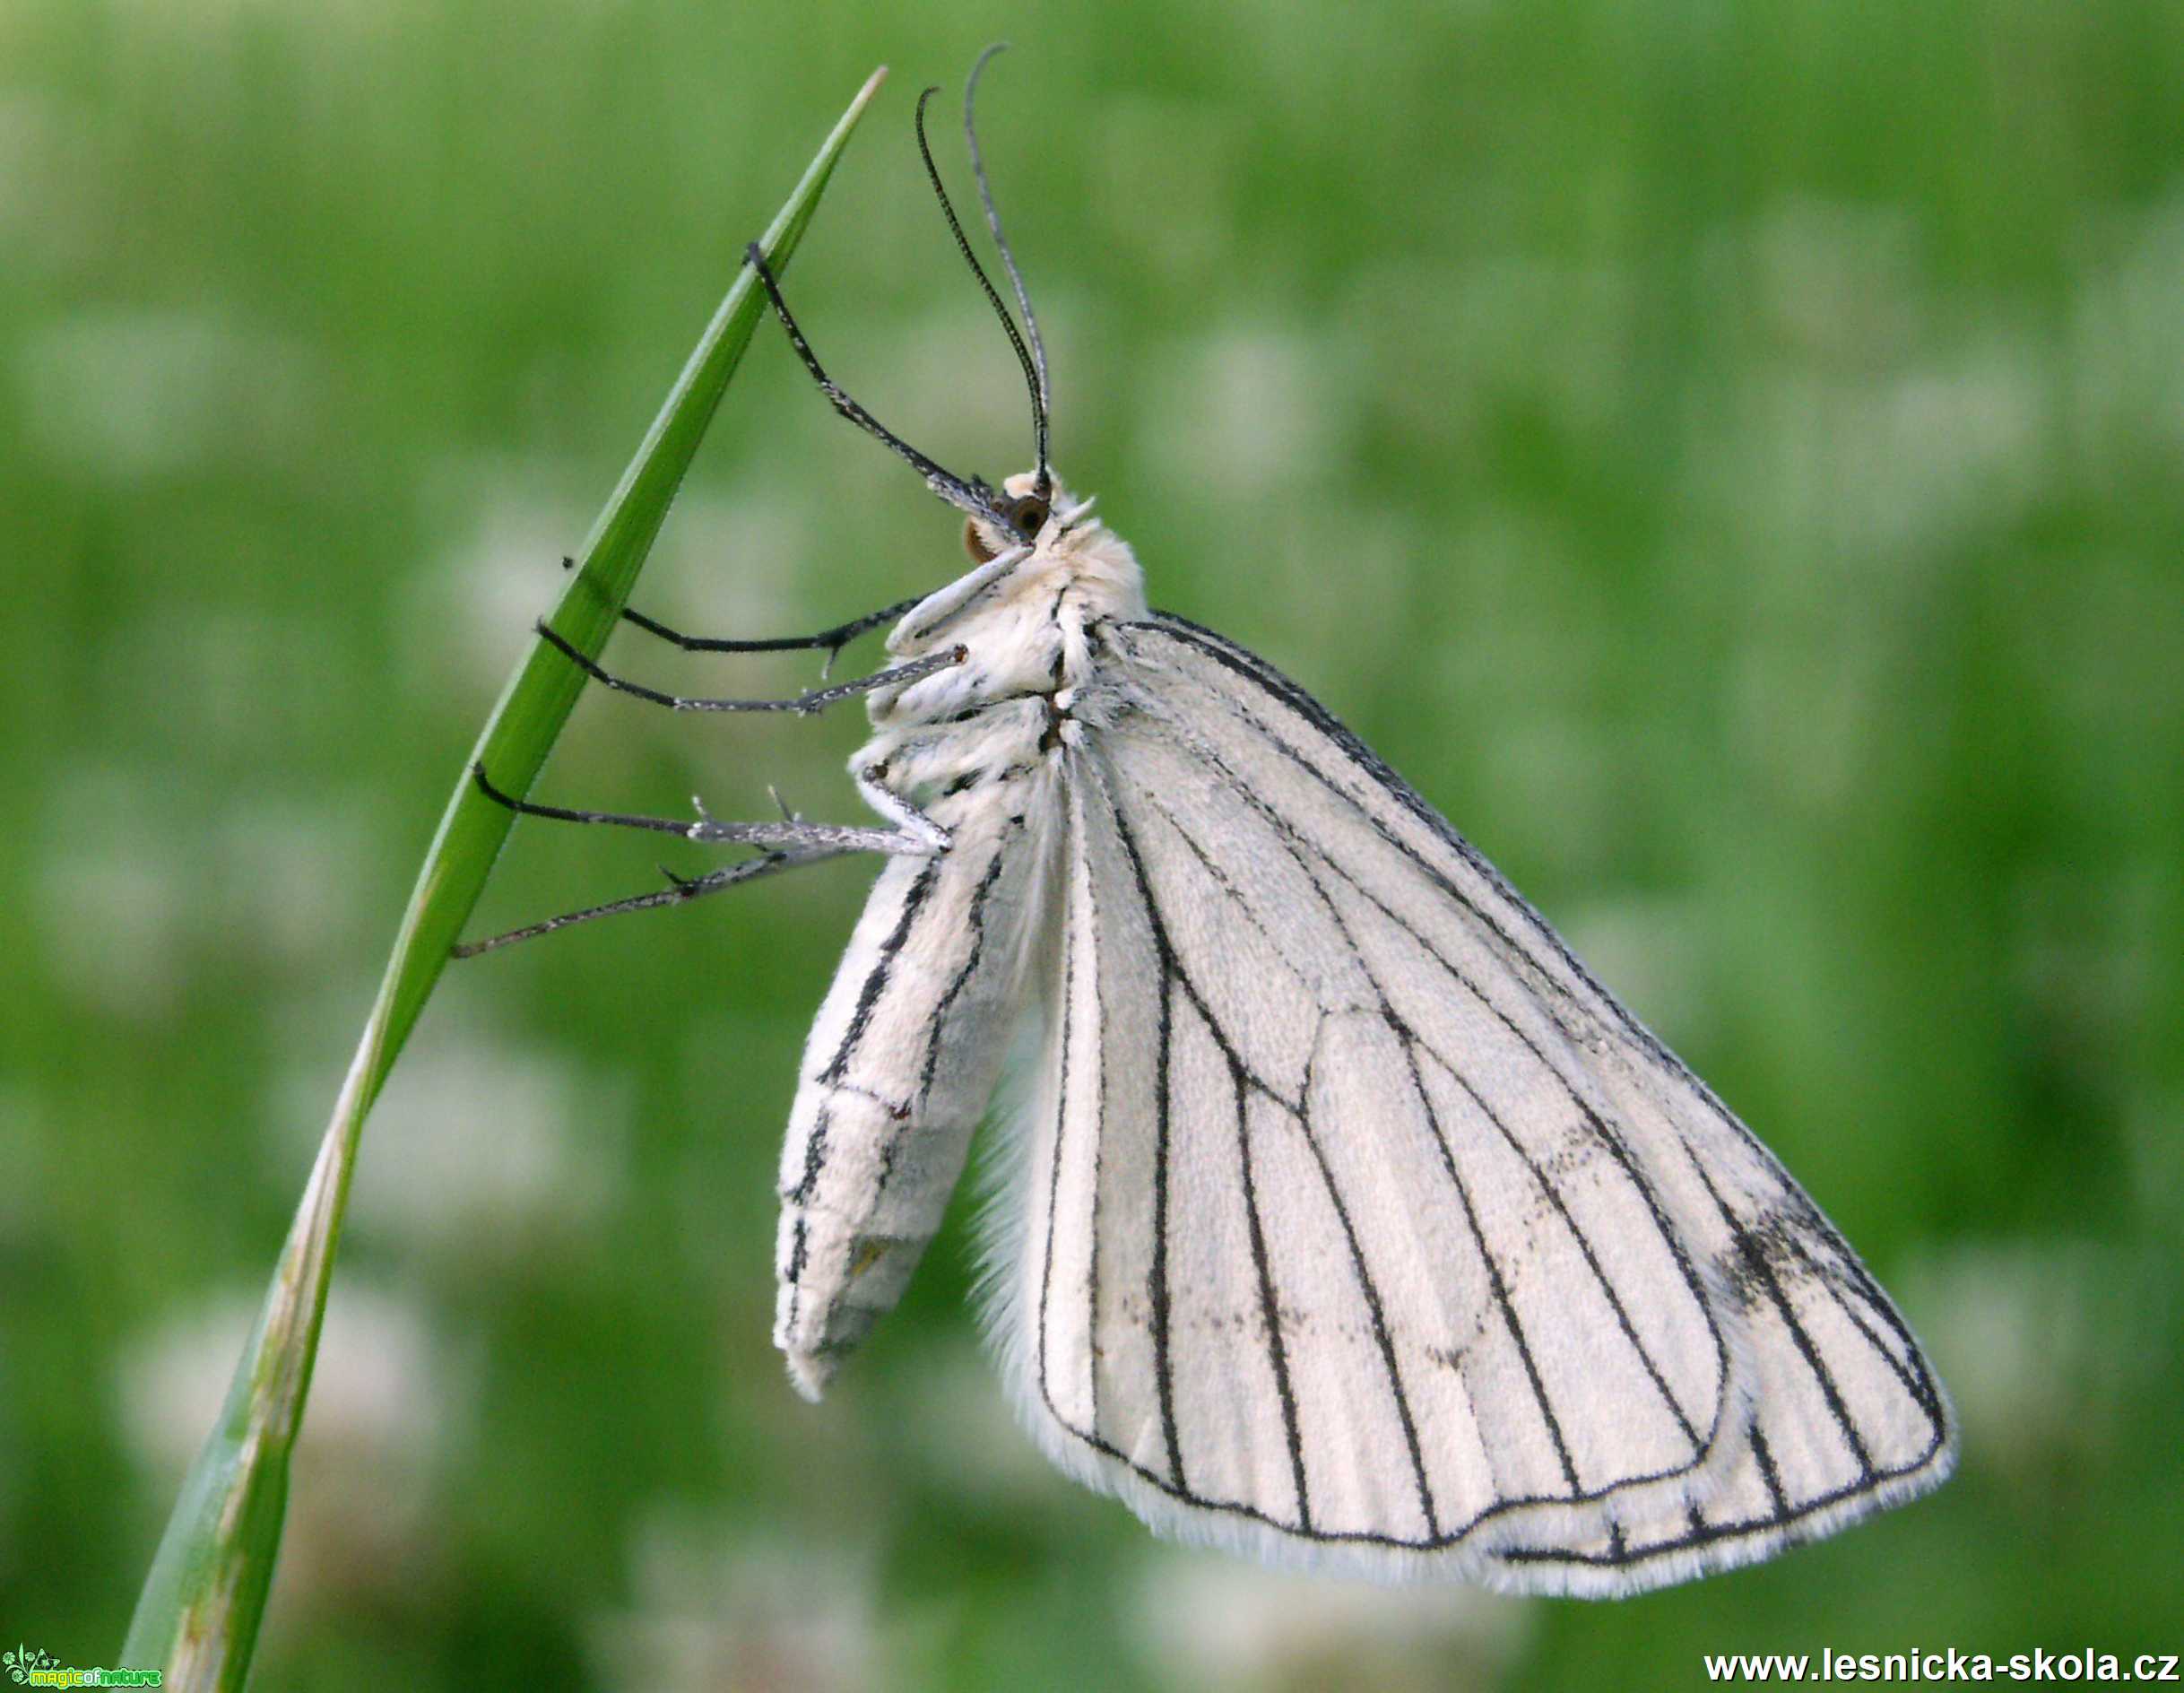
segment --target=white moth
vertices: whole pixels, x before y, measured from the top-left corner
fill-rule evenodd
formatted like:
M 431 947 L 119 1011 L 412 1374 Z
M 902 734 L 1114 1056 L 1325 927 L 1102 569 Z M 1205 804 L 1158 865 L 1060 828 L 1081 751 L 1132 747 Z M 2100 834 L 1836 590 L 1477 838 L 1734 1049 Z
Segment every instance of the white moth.
M 999 491 L 950 476 L 887 433 L 825 378 L 759 265 L 791 339 L 841 410 L 905 453 L 968 517 L 975 569 L 902 615 L 887 643 L 897 667 L 802 704 L 866 688 L 874 733 L 851 767 L 888 828 L 669 824 L 698 838 L 758 840 L 769 852 L 710 883 L 859 846 L 890 852 L 810 1035 L 782 1164 L 776 1339 L 796 1387 L 813 1398 L 899 1296 L 940 1220 L 1021 1021 L 1036 1028 L 1027 1103 L 998 1128 L 1007 1146 L 985 1239 L 989 1329 L 1009 1394 L 1035 1442 L 1064 1472 L 1120 1498 L 1157 1532 L 1284 1564 L 1384 1578 L 1462 1578 L 1512 1591 L 1621 1595 L 1764 1557 L 1937 1485 L 1954 1458 L 1948 1399 L 1902 1318 L 1829 1221 L 1740 1121 L 1594 979 L 1542 919 L 1440 815 L 1300 688 L 1232 641 L 1148 607 L 1134 553 L 1046 468 L 1044 357 L 1004 241 L 1025 321 L 1041 460 Z

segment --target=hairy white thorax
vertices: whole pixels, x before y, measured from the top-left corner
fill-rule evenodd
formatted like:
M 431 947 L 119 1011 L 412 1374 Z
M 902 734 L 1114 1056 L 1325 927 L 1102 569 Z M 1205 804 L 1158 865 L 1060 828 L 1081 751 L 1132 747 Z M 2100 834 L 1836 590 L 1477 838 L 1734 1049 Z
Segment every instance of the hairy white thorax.
M 889 654 L 908 661 L 959 645 L 967 651 L 965 662 L 895 692 L 874 695 L 871 709 L 876 737 L 857 757 L 864 765 L 888 757 L 914 740 L 959 752 L 975 739 L 928 734 L 964 712 L 1039 699 L 1052 701 L 1092 680 L 1094 665 L 1086 630 L 1098 622 L 1140 621 L 1148 615 L 1140 569 L 1130 547 L 1057 483 L 1053 490 L 1054 514 L 1028 547 L 981 521 L 971 521 L 967 536 L 984 560 L 908 612 L 888 639 Z M 1003 489 L 1011 495 L 1028 492 L 1033 478 L 1027 473 L 1010 478 Z M 908 799 L 910 790 L 891 778 L 888 786 Z M 1070 707 L 1061 703 L 1054 709 L 1066 720 Z

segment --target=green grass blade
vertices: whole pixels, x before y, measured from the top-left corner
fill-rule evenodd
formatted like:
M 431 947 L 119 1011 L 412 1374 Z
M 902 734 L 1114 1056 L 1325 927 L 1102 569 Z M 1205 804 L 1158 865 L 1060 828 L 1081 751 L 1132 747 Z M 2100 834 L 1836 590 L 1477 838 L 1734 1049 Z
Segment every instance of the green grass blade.
M 167 1688 L 240 1689 L 247 1676 L 280 1542 L 292 1445 L 302 1418 L 361 1124 L 426 1003 L 507 839 L 513 816 L 478 793 L 464 769 L 429 850 L 363 1036 L 342 1087 L 251 1340 L 240 1359 L 219 1420 L 186 1477 L 134 1614 L 119 1662 L 132 1668 L 162 1668 Z M 766 307 L 753 272 L 739 273 L 596 523 L 550 622 L 578 650 L 596 657 L 616 622 L 701 438 Z M 507 791 L 527 793 L 572 709 L 585 679 L 567 659 L 539 642 L 511 677 L 472 751 Z M 885 74 L 880 71 L 860 91 L 762 239 L 771 265 L 784 267 L 808 225 L 839 156 Z

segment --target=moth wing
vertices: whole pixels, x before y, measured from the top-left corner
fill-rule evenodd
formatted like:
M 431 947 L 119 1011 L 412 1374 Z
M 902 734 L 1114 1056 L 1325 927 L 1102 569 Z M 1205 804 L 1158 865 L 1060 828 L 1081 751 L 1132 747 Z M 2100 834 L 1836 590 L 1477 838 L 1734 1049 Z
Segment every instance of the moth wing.
M 1122 1498 L 1157 1531 L 1284 1563 L 1393 1578 L 1465 1577 L 1505 1589 L 1615 1595 L 1764 1557 L 1939 1483 L 1954 1463 L 1954 1425 L 1944 1391 L 1902 1318 L 1831 1224 L 1743 1124 L 1588 974 L 1544 922 L 1451 827 L 1311 699 L 1248 652 L 1178 619 L 1107 627 L 1111 684 L 1070 760 L 1063 928 L 1047 971 L 1045 1031 L 990 1239 L 992 1326 L 1013 1399 L 1041 1447 L 1068 1472 Z

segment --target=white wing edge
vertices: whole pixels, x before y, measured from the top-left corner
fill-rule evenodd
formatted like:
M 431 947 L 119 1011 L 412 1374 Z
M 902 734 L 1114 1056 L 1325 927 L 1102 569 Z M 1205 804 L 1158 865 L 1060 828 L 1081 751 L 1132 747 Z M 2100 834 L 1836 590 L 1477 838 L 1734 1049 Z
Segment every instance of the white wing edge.
M 1412 1550 L 1365 1540 L 1309 1539 L 1252 1516 L 1185 1501 L 1064 1425 L 1043 1400 L 1021 1270 L 1032 1215 L 1028 1187 L 1037 1138 L 1057 1104 L 1044 1079 L 1057 1072 L 1047 1061 L 1047 1044 L 1061 1028 L 1034 1009 L 1023 1020 L 984 1144 L 977 1228 L 980 1271 L 975 1307 L 1012 1411 L 1037 1449 L 1062 1473 L 1097 1493 L 1117 1498 L 1157 1535 L 1185 1546 L 1224 1552 L 1278 1570 L 1400 1584 L 1463 1581 L 1502 1593 L 1599 1599 L 1628 1596 L 1762 1561 L 1930 1491 L 1953 1474 L 1958 1453 L 1955 1413 L 1937 1376 L 1933 1380 L 1946 1432 L 1925 1467 L 1883 1480 L 1830 1504 L 1809 1506 L 1789 1523 L 1745 1528 L 1721 1524 L 1713 1538 L 1620 1563 L 1595 1563 L 1556 1552 L 1588 1515 L 1602 1537 L 1624 1512 L 1677 1493 L 1702 1510 L 1744 1454 L 1751 1424 L 1749 1383 L 1753 1376 L 1735 1301 L 1725 1290 L 1714 1296 L 1731 1343 L 1735 1399 L 1725 1393 L 1705 1459 L 1683 1474 L 1631 1487 L 1587 1506 L 1562 1501 L 1512 1506 L 1494 1514 L 1447 1546 Z

